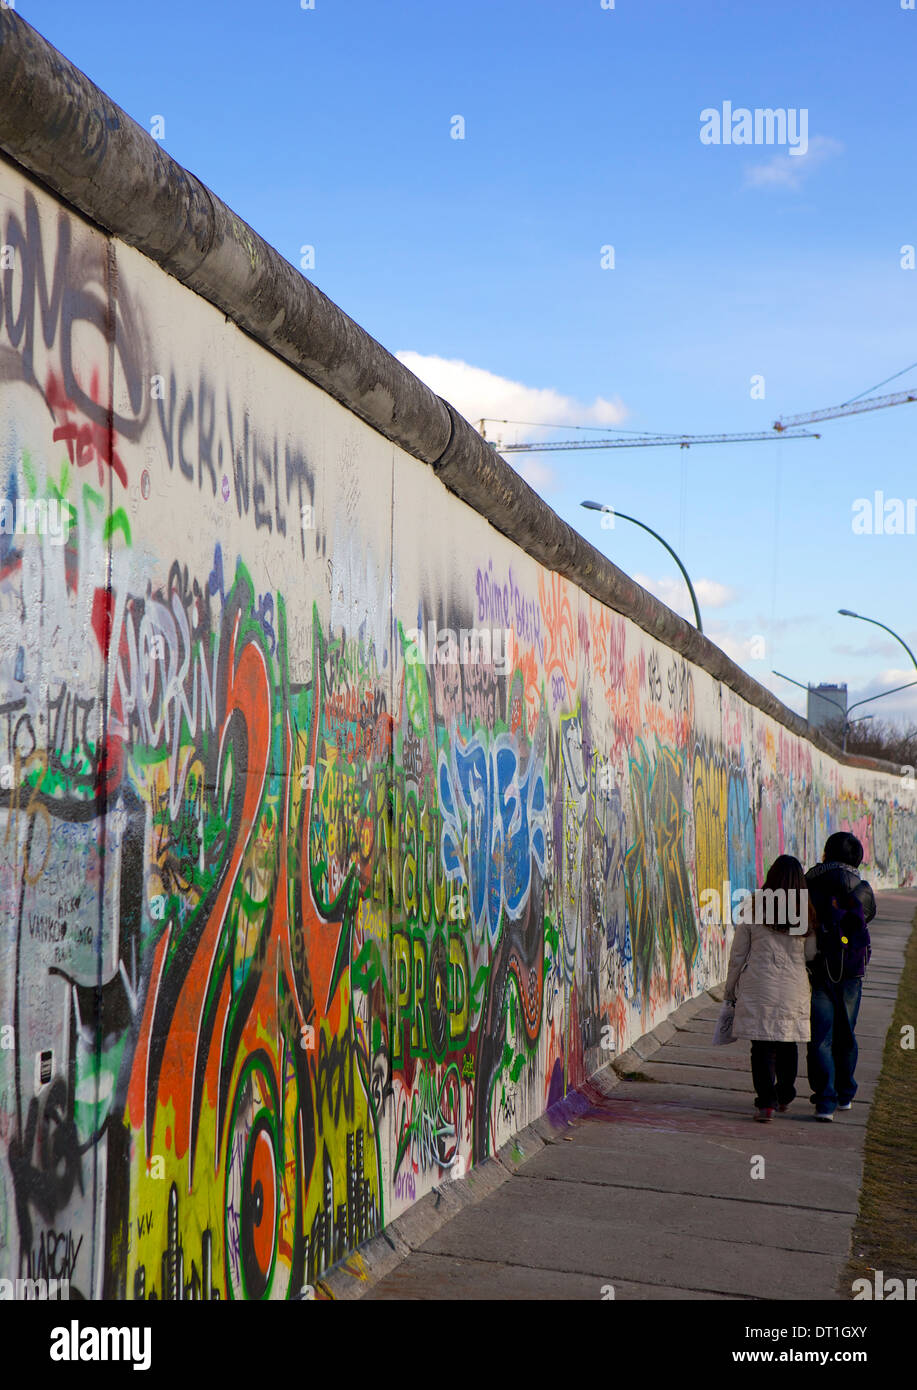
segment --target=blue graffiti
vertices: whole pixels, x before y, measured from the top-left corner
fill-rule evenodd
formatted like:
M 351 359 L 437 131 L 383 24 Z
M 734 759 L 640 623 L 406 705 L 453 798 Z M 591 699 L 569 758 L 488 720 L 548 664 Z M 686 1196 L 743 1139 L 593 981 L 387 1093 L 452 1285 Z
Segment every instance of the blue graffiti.
M 730 770 L 728 784 L 727 817 L 727 843 L 729 880 L 733 888 L 755 888 L 755 841 L 754 824 L 750 802 L 747 776 L 744 768 Z
M 479 935 L 486 923 L 492 945 L 498 937 L 502 910 L 511 921 L 522 917 L 531 886 L 533 861 L 543 875 L 546 856 L 546 795 L 543 773 L 531 756 L 523 774 L 520 769 L 518 753 L 511 737 L 503 733 L 494 740 L 489 756 L 477 735 L 469 744 L 455 747 L 451 767 L 445 753 L 440 754 L 438 772 L 440 803 L 444 819 L 442 859 L 448 876 L 467 883 L 472 927 Z M 467 832 L 467 864 L 464 852 Z
M 262 628 L 272 656 L 276 654 L 276 634 L 273 626 L 274 610 L 274 601 L 272 593 L 267 592 L 259 596 L 258 607 L 255 616 Z
M 213 567 L 208 578 L 208 594 L 213 595 L 219 593 L 222 606 L 225 602 L 223 563 L 221 546 L 219 542 L 215 544 Z

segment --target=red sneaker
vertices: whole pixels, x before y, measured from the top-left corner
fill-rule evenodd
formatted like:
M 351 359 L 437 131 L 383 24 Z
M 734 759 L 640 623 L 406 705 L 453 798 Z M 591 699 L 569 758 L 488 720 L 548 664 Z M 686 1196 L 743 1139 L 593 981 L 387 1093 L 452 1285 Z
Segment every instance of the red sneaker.
M 763 1122 L 767 1122 L 772 1119 L 774 1112 L 774 1108 L 756 1108 L 754 1118 L 756 1121 Z

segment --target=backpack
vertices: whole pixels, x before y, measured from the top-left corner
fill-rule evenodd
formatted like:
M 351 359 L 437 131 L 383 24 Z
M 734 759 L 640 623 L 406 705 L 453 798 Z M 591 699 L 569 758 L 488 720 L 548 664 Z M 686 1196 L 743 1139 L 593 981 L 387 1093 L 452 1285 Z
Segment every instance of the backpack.
M 832 893 L 820 914 L 816 930 L 816 946 L 821 954 L 828 977 L 832 983 L 864 977 L 871 953 L 870 938 L 862 905 L 851 892 Z

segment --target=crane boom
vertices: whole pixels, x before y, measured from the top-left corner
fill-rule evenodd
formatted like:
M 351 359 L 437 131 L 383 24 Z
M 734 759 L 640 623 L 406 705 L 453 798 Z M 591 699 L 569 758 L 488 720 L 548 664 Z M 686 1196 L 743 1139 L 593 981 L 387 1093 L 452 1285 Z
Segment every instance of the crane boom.
M 763 441 L 774 437 L 773 431 L 787 439 L 820 438 L 820 434 L 802 431 L 797 427 L 906 403 L 917 402 L 917 388 L 888 395 L 869 397 L 818 410 L 781 418 L 774 422 L 771 432 L 728 433 L 704 435 L 649 435 L 609 439 L 519 443 L 496 446 L 490 441 L 500 454 L 545 451 L 562 451 L 619 448 L 676 446 L 686 448 L 696 445 Z M 482 419 L 479 425 L 483 436 L 485 423 L 513 423 L 506 421 L 489 421 Z
M 917 389 L 878 397 L 869 397 L 837 406 L 778 419 L 773 426 L 774 430 L 780 432 L 798 426 L 874 410 L 905 403 L 917 402 Z
M 592 441 L 561 441 L 498 445 L 488 440 L 500 454 L 520 452 L 579 450 L 636 447 L 678 446 L 682 448 L 688 448 L 696 444 L 716 444 L 773 440 L 773 432 L 727 434 L 637 437 L 624 439 L 603 439 Z M 784 435 L 785 439 L 820 438 L 817 433 L 797 432 Z

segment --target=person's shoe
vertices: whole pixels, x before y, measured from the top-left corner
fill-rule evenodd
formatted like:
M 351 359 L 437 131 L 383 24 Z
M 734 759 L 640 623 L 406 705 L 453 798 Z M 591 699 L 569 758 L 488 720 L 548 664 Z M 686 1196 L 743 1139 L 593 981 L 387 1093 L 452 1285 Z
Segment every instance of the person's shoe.
M 851 1110 L 852 1106 L 852 1102 L 848 1102 L 844 1103 L 839 1103 L 837 1108 L 841 1111 L 847 1111 Z
M 763 1122 L 767 1122 L 771 1120 L 774 1113 L 773 1108 L 768 1107 L 766 1108 L 756 1108 L 754 1118 L 756 1121 Z
M 791 1102 L 786 1104 L 779 1104 L 777 1108 L 779 1113 L 786 1113 L 788 1110 Z
M 833 1112 L 823 1112 L 816 1111 L 815 1117 L 817 1121 L 826 1122 L 833 1122 Z

